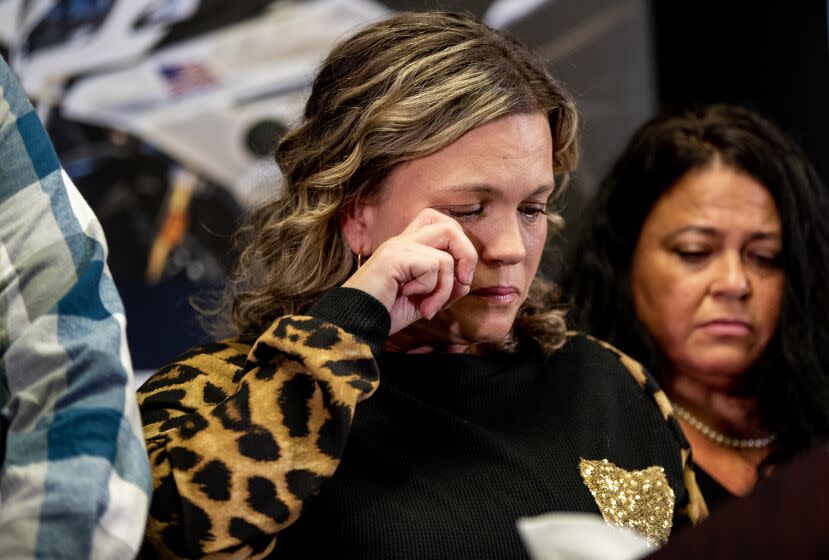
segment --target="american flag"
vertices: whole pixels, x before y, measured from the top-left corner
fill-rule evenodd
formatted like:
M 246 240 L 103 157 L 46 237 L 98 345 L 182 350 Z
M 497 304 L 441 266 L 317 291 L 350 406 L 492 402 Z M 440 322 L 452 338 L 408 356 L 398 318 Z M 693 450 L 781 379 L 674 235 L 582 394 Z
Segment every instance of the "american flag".
M 178 64 L 165 64 L 161 66 L 160 71 L 167 84 L 171 95 L 176 97 L 195 92 L 213 88 L 218 82 L 203 64 L 196 62 L 186 62 Z

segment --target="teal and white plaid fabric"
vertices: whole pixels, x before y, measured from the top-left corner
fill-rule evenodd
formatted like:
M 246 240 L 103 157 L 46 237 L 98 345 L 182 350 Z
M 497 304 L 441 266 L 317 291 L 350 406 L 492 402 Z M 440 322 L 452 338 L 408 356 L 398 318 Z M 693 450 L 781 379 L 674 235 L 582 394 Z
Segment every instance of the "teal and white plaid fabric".
M 143 535 L 151 486 L 149 470 L 132 382 L 132 370 L 126 342 L 124 310 L 105 262 L 107 250 L 103 233 L 91 210 L 62 169 L 41 122 L 5 62 L 0 57 L 0 411 L 0 450 L 5 450 L 0 469 L 0 558 L 105 558 L 122 559 L 135 557 Z

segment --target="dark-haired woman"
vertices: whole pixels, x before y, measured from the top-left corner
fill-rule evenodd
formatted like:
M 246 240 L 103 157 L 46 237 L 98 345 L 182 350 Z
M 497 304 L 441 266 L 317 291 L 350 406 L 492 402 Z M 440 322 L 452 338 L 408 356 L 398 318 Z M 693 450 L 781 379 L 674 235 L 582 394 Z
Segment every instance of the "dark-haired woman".
M 829 271 L 829 206 L 817 175 L 802 153 L 769 122 L 744 108 L 716 105 L 662 116 L 645 124 L 636 134 L 601 185 L 574 253 L 565 287 L 575 300 L 571 321 L 585 331 L 605 339 L 643 363 L 655 374 L 669 397 L 691 445 L 701 487 L 710 507 L 734 495 L 745 495 L 779 463 L 829 436 L 829 292 L 825 287 Z

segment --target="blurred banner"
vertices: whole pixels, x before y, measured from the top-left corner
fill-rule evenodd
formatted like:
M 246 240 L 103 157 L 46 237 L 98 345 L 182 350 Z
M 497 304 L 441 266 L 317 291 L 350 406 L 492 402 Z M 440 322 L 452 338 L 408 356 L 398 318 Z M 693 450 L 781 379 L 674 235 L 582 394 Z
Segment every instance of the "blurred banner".
M 152 369 L 206 338 L 188 301 L 190 294 L 220 288 L 236 256 L 230 238 L 248 208 L 278 194 L 280 174 L 270 155 L 277 139 L 300 115 L 315 69 L 334 44 L 359 26 L 395 10 L 432 8 L 461 9 L 475 13 L 495 27 L 508 28 L 538 52 L 574 93 L 591 132 L 584 137 L 584 157 L 567 210 L 576 212 L 598 176 L 636 125 L 654 110 L 645 1 L 517 0 L 438 2 L 351 0 L 0 0 L 0 44 L 48 128 L 63 164 L 102 222 L 110 245 L 110 266 L 127 308 L 129 341 L 136 369 Z

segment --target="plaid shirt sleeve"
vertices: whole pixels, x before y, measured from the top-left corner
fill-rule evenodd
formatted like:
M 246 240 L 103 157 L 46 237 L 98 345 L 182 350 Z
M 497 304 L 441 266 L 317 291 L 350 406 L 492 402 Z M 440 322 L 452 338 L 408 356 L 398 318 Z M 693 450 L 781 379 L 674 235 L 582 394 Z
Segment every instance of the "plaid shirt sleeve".
M 63 170 L 43 126 L 5 62 L 0 57 L 0 410 L 0 454 L 4 449 L 0 470 L 0 558 L 133 558 L 137 552 L 145 526 L 151 484 L 137 406 L 133 390 L 132 370 L 125 337 L 125 314 L 106 264 L 107 249 L 99 222 Z

